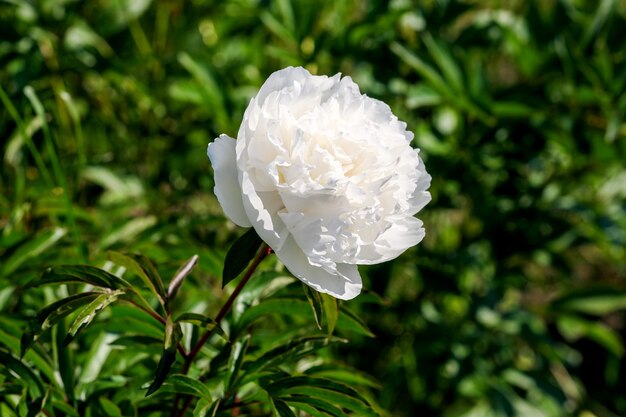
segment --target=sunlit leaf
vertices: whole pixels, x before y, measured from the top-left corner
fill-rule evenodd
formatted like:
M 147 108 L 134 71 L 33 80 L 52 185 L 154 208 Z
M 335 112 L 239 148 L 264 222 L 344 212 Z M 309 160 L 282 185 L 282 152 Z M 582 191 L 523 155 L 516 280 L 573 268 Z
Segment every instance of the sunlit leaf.
M 89 325 L 96 315 L 112 303 L 116 301 L 118 297 L 126 293 L 122 290 L 115 290 L 117 291 L 106 292 L 100 295 L 80 311 L 74 320 L 68 331 L 65 341 L 65 344 L 71 342 L 78 332 L 85 327 Z
M 130 272 L 138 276 L 144 283 L 158 298 L 160 303 L 164 305 L 167 297 L 163 282 L 155 266 L 146 256 L 139 254 L 124 254 L 116 252 L 109 252 L 108 255 L 110 260 L 119 265 L 124 267 Z
M 26 351 L 31 345 L 43 332 L 56 324 L 65 317 L 85 305 L 90 303 L 103 293 L 92 291 L 73 295 L 55 302 L 41 310 L 34 319 L 31 320 L 28 328 L 24 333 L 21 340 L 21 356 L 23 357 Z

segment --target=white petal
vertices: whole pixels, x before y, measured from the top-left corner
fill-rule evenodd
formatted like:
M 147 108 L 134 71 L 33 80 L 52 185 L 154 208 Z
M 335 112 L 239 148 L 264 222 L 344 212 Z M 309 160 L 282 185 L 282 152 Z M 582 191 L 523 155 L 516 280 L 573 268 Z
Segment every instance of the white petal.
M 341 264 L 337 264 L 337 275 L 333 275 L 326 271 L 322 268 L 311 265 L 308 260 L 291 235 L 290 234 L 280 251 L 275 251 L 278 257 L 290 272 L 299 279 L 319 292 L 326 293 L 334 297 L 345 300 L 351 299 L 355 297 L 360 293 L 362 286 L 361 278 L 356 265 Z
M 255 99 L 261 106 L 263 104 L 268 95 L 275 91 L 279 91 L 286 87 L 293 85 L 296 82 L 303 84 L 311 75 L 307 70 L 301 67 L 287 67 L 271 74 L 262 86 Z
M 238 178 L 235 149 L 236 141 L 232 138 L 226 135 L 222 134 L 213 142 L 208 145 L 207 153 L 213 167 L 214 171 L 215 186 L 214 191 L 223 210 L 229 219 L 241 227 L 249 227 L 252 225 L 247 216 L 244 207 L 242 197 L 242 193 Z
M 402 219 L 397 219 L 393 221 L 391 227 L 379 236 L 373 244 L 363 247 L 358 257 L 355 261 L 359 264 L 369 265 L 388 261 L 397 257 L 409 248 L 421 242 L 425 235 L 425 231 L 422 221 L 414 217 L 406 217 Z
M 274 251 L 278 251 L 282 248 L 283 244 L 289 233 L 285 225 L 278 215 L 277 212 L 284 207 L 277 192 L 257 192 L 254 185 L 247 172 L 241 172 L 241 182 L 244 207 L 247 215 L 258 234 Z

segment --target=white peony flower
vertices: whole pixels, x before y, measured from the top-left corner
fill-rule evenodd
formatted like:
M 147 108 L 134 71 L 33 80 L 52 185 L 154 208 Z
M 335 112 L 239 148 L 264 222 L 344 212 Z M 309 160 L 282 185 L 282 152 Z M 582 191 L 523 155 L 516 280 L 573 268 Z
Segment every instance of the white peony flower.
M 428 190 L 431 180 L 417 151 L 410 146 L 413 136 L 384 103 L 361 94 L 350 77 L 313 76 L 306 69 L 289 67 L 272 74 L 248 105 L 236 140 L 223 134 L 208 146 L 208 154 L 215 172 L 215 193 L 227 216 L 241 227 L 253 227 L 291 273 L 314 289 L 341 299 L 352 299 L 360 293 L 363 284 L 356 265 L 379 263 L 393 259 L 422 240 L 425 234 L 422 222 L 413 216 L 431 200 Z

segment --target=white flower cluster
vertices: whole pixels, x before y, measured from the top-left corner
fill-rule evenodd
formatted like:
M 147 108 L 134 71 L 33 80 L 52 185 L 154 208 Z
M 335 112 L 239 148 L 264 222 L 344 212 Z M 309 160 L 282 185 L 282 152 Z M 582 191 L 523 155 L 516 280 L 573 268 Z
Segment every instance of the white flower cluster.
M 357 265 L 380 263 L 394 258 L 422 240 L 425 234 L 422 221 L 413 216 L 430 201 L 429 186 L 431 180 L 417 151 L 410 146 L 413 136 L 384 103 L 361 94 L 357 85 L 348 77 L 313 76 L 306 69 L 289 67 L 272 74 L 248 105 L 236 140 L 223 134 L 208 146 L 208 154 L 215 172 L 215 193 L 227 216 L 241 227 L 253 227 L 291 273 L 314 289 L 341 299 L 351 299 L 360 293 L 362 284 Z

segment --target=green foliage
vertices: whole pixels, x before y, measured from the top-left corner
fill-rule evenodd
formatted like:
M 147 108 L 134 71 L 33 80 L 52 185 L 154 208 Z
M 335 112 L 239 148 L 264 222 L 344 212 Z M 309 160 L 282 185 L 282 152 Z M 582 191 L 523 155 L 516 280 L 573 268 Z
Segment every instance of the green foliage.
M 0 143 L 0 415 L 84 416 L 171 415 L 173 404 L 195 416 L 339 416 L 343 415 L 609 417 L 626 415 L 624 355 L 624 292 L 626 288 L 626 47 L 622 33 L 626 20 L 624 2 L 563 0 L 539 1 L 324 0 L 124 1 L 94 2 L 42 1 L 0 2 Z M 433 178 L 431 202 L 420 215 L 428 229 L 424 242 L 392 263 L 362 268 L 366 292 L 347 304 L 303 289 L 274 258 L 266 259 L 220 323 L 214 320 L 232 290 L 221 288 L 244 270 L 261 243 L 244 252 L 227 250 L 240 234 L 225 218 L 212 192 L 214 184 L 205 151 L 208 142 L 222 132 L 235 137 L 246 103 L 271 72 L 288 65 L 303 65 L 316 74 L 349 74 L 368 95 L 384 100 L 409 127 Z M 211 336 L 187 366 L 187 355 L 207 331 Z
M 247 232 L 243 234 L 240 238 L 236 240 L 229 250 L 224 261 L 224 266 L 222 276 L 222 289 L 231 281 L 237 277 L 246 267 L 262 246 L 263 242 L 254 229 L 250 228 Z

